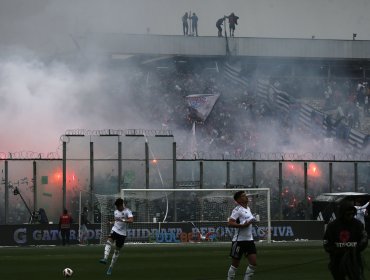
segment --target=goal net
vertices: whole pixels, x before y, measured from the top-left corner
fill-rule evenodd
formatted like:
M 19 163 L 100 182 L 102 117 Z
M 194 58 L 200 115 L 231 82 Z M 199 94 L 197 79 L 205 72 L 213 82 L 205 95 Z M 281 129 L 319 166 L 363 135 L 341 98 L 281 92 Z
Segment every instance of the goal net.
M 78 214 L 79 216 L 79 230 L 78 239 L 80 243 L 87 239 L 86 233 L 84 232 L 81 217 L 85 207 L 88 209 L 88 219 L 90 223 L 97 224 L 100 230 L 99 239 L 100 244 L 105 244 L 109 234 L 112 226 L 110 222 L 114 221 L 114 212 L 116 209 L 114 204 L 116 199 L 121 197 L 119 193 L 115 194 L 107 195 L 93 193 L 85 191 L 80 191 L 79 204 Z
M 247 192 L 249 199 L 249 206 L 252 212 L 260 222 L 253 228 L 253 233 L 255 240 L 271 240 L 270 230 L 271 226 L 270 209 L 270 189 L 266 188 L 256 188 L 236 189 L 232 189 L 121 189 L 121 196 L 124 200 L 126 205 L 133 213 L 135 222 L 132 225 L 128 240 L 134 242 L 167 242 L 182 242 L 198 240 L 226 241 L 230 241 L 234 233 L 234 229 L 227 227 L 227 221 L 232 211 L 237 205 L 233 198 L 234 193 L 241 190 Z
M 110 231 L 112 227 L 111 222 L 115 221 L 114 220 L 114 212 L 116 209 L 115 204 L 114 204 L 116 199 L 120 197 L 120 194 L 107 195 L 95 194 L 95 196 L 99 205 L 97 208 L 100 209 L 100 221 L 101 227 L 100 244 L 104 244 L 106 241 L 109 235 Z

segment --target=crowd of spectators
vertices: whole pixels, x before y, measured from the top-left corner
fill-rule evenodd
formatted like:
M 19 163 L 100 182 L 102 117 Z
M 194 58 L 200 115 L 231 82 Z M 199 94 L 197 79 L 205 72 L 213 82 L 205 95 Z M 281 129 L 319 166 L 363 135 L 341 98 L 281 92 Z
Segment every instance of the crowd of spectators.
M 211 158 L 217 156 L 243 158 L 243 154 L 253 151 L 266 151 L 266 128 L 274 130 L 272 141 L 276 144 L 275 148 L 283 150 L 293 144 L 290 139 L 292 133 L 302 134 L 309 139 L 312 132 L 299 124 L 297 112 L 284 113 L 265 106 L 258 96 L 257 91 L 257 84 L 260 77 L 250 76 L 248 80 L 248 85 L 243 85 L 231 82 L 220 70 L 202 68 L 186 65 L 181 68 L 165 69 L 156 69 L 147 73 L 143 72 L 136 82 L 136 89 L 141 88 L 136 93 L 138 100 L 150 100 L 151 106 L 142 109 L 145 114 L 164 128 L 168 128 L 176 132 L 177 152 L 179 158 L 188 156 L 194 158 L 207 155 Z M 340 79 L 310 78 L 304 79 L 287 76 L 285 77 L 268 77 L 269 83 L 278 89 L 289 93 L 295 101 L 310 104 L 331 118 L 333 128 L 342 124 L 359 129 L 364 128 L 365 117 L 369 114 L 368 102 L 369 88 L 366 82 L 352 79 Z M 301 219 L 303 214 L 306 200 L 302 189 L 297 190 L 296 186 L 304 183 L 290 184 L 288 178 L 284 184 L 285 191 L 283 216 L 288 219 Z M 185 97 L 192 94 L 220 94 L 219 99 L 207 119 L 203 122 L 193 118 L 185 101 Z M 196 154 L 189 146 L 191 131 L 194 121 L 196 125 Z M 345 139 L 337 139 L 333 138 L 331 143 L 341 149 L 346 151 Z M 325 190 L 324 183 L 319 187 L 310 191 L 309 196 L 313 197 Z M 322 142 L 316 139 L 312 139 L 311 149 L 319 149 L 323 147 Z M 335 191 L 346 190 L 338 180 L 335 186 Z M 278 195 L 277 184 L 270 184 L 274 195 Z M 177 134 L 180 130 L 188 132 L 184 134 Z M 141 82 L 144 77 L 147 83 Z M 148 104 L 147 101 L 140 104 Z M 324 122 L 318 125 L 323 126 Z
M 159 69 L 146 72 L 146 69 L 132 81 L 136 100 L 140 111 L 147 115 L 147 118 L 164 128 L 179 131 L 190 131 L 194 122 L 196 123 L 197 152 L 239 157 L 250 151 L 266 150 L 266 131 L 263 127 L 267 125 L 274 133 L 274 139 L 279 150 L 283 152 L 285 146 L 292 145 L 290 136 L 295 130 L 298 134 L 307 133 L 298 121 L 298 112 L 294 110 L 294 104 L 290 113 L 278 111 L 263 104 L 257 95 L 256 85 L 259 77 L 250 77 L 249 81 L 247 86 L 230 82 L 220 71 L 186 65 L 186 67 Z M 269 77 L 269 83 L 288 93 L 292 99 L 307 103 L 326 114 L 329 128 L 343 125 L 355 128 L 362 131 L 366 130 L 366 118 L 369 113 L 368 101 L 369 89 L 366 82 L 347 79 L 331 80 L 320 78 L 302 79 L 294 78 L 289 77 Z M 194 118 L 190 113 L 185 97 L 192 94 L 219 94 L 220 96 L 208 118 L 204 121 Z M 179 148 L 178 155 L 189 153 L 188 135 L 182 138 L 180 134 L 176 134 L 176 139 Z M 196 71 L 191 70 L 196 67 Z
M 168 128 L 172 130 L 190 132 L 194 121 L 196 125 L 197 151 L 213 151 L 218 150 L 222 153 L 237 153 L 253 147 L 256 143 L 255 135 L 250 131 L 257 131 L 254 128 L 254 119 L 262 117 L 254 106 L 256 105 L 255 95 L 251 89 L 232 84 L 226 82 L 221 74 L 214 70 L 204 70 L 199 72 L 183 71 L 171 71 L 167 69 L 151 72 L 147 83 L 143 84 L 141 80 L 134 81 L 136 90 L 136 98 L 138 106 L 142 106 L 142 104 L 152 104 L 140 110 L 145 114 L 155 123 L 165 129 Z M 209 116 L 204 122 L 193 118 L 185 101 L 185 97 L 192 94 L 219 94 L 220 96 Z M 178 144 L 180 154 L 187 153 L 189 148 L 188 139 L 188 135 L 182 138 L 176 135 L 176 140 Z
M 305 79 L 279 78 L 280 88 L 288 92 L 293 96 L 306 102 L 313 105 L 317 109 L 327 113 L 332 119 L 341 122 L 350 127 L 358 129 L 370 135 L 370 132 L 366 119 L 370 114 L 370 102 L 369 104 L 370 88 L 366 79 L 352 79 L 348 78 L 326 79 L 319 78 L 313 79 Z
M 293 134 L 297 134 L 307 138 L 311 145 L 303 147 L 313 150 L 323 148 L 322 142 L 316 139 L 310 139 L 310 132 L 298 122 L 299 117 L 293 106 L 291 112 L 282 112 L 265 105 L 258 95 L 257 88 L 258 81 L 261 77 L 248 73 L 248 84 L 239 84 L 231 81 L 223 74 L 221 61 L 215 68 L 205 66 L 200 62 L 184 61 L 173 61 L 173 67 L 156 67 L 152 65 L 126 69 L 125 76 L 125 83 L 134 99 L 136 112 L 140 112 L 142 118 L 148 120 L 153 127 L 174 130 L 177 144 L 177 158 L 242 158 L 248 152 L 283 152 L 293 148 L 302 149 L 300 145 L 295 146 L 291 139 Z M 282 91 L 289 93 L 293 100 L 307 103 L 324 112 L 331 118 L 330 124 L 335 127 L 341 123 L 362 130 L 366 130 L 366 118 L 369 114 L 369 101 L 370 89 L 366 81 L 354 79 L 300 78 L 288 76 L 264 76 L 263 79 L 267 79 L 269 84 Z M 305 199 L 303 189 L 296 190 L 296 185 L 302 186 L 302 182 L 290 182 L 288 176 L 284 186 L 286 191 L 284 198 L 284 217 L 289 218 L 302 218 L 302 203 Z M 216 94 L 220 96 L 205 122 L 193 117 L 186 101 L 186 96 L 194 94 Z M 278 197 L 278 187 L 276 182 L 267 182 L 264 186 L 272 188 L 272 197 Z M 196 147 L 191 147 L 189 139 L 193 136 L 192 128 L 195 122 Z M 346 149 L 343 142 L 333 139 L 333 145 L 342 151 Z M 324 190 L 319 188 L 310 191 L 309 195 L 313 197 Z M 270 178 L 269 169 L 265 169 L 266 174 L 258 175 L 263 178 Z M 27 213 L 21 204 L 16 207 L 27 217 Z M 341 186 L 337 185 L 335 190 L 343 190 Z

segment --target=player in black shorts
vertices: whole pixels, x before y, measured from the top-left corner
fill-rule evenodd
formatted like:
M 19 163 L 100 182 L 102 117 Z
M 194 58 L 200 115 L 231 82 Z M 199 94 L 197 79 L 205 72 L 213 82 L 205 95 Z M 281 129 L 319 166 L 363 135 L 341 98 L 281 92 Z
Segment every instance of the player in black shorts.
M 232 244 L 230 253 L 230 257 L 240 260 L 241 260 L 242 256 L 245 255 L 247 256 L 252 254 L 256 254 L 257 252 L 256 247 L 254 241 L 233 241 Z
M 256 221 L 256 220 L 248 206 L 248 198 L 247 194 L 243 191 L 239 191 L 234 194 L 234 200 L 239 204 L 233 210 L 228 220 L 228 226 L 235 228 L 235 232 L 232 240 L 232 244 L 230 254 L 232 261 L 231 265 L 228 271 L 227 280 L 234 280 L 235 278 L 236 272 L 239 266 L 241 258 L 242 258 L 244 254 L 247 258 L 249 263 L 245 273 L 244 280 L 249 280 L 253 275 L 255 271 L 257 263 L 256 258 L 257 252 L 252 233 L 252 226 Z
M 131 210 L 127 208 L 125 208 L 124 204 L 123 199 L 119 198 L 115 201 L 115 205 L 117 209 L 114 212 L 114 224 L 112 228 L 104 249 L 104 258 L 100 259 L 100 263 L 106 264 L 108 261 L 108 259 L 112 245 L 115 243 L 115 248 L 114 253 L 112 257 L 111 263 L 107 271 L 107 275 L 112 275 L 112 269 L 119 256 L 121 248 L 123 247 L 127 234 L 127 223 L 133 223 L 133 216 Z

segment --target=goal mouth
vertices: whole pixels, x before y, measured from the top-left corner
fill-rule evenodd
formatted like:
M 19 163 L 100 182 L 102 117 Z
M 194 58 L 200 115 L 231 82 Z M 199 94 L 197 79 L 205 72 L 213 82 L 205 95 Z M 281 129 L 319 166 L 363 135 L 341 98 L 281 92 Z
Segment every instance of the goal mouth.
M 170 224 L 198 236 L 200 240 L 208 240 L 228 241 L 230 238 L 216 232 L 212 233 L 211 231 L 230 231 L 227 228 L 227 221 L 232 211 L 237 205 L 233 198 L 234 193 L 238 191 L 245 191 L 249 197 L 249 206 L 252 212 L 258 214 L 259 222 L 257 227 L 253 229 L 256 240 L 271 240 L 270 231 L 271 224 L 270 211 L 270 189 L 266 188 L 220 189 L 195 189 L 187 188 L 185 189 L 121 189 L 121 196 L 124 200 L 126 205 L 133 213 L 135 222 L 132 226 L 134 230 L 140 230 L 138 226 L 143 227 L 142 230 L 147 230 L 146 225 L 155 236 L 155 230 L 160 231 L 165 229 Z M 206 228 L 209 227 L 210 231 Z
M 233 209 L 238 205 L 233 198 L 236 191 L 245 191 L 249 198 L 248 205 L 256 218 L 257 222 L 253 227 L 252 232 L 255 240 L 271 242 L 270 192 L 269 188 L 198 189 L 185 188 L 187 189 L 121 189 L 120 193 L 104 195 L 84 191 L 80 191 L 79 209 L 81 214 L 84 207 L 91 206 L 90 219 L 93 214 L 94 223 L 100 223 L 100 244 L 105 244 L 111 230 L 116 208 L 114 203 L 117 198 L 123 198 L 126 207 L 130 209 L 134 217 L 134 223 L 128 225 L 126 242 L 143 243 L 168 243 L 191 242 L 222 242 L 231 241 L 236 229 L 228 227 L 227 222 Z M 80 242 L 84 241 L 83 229 L 80 218 L 79 225 Z
M 90 223 L 100 224 L 100 232 L 96 233 L 100 238 L 100 244 L 104 244 L 109 236 L 111 228 L 112 227 L 111 222 L 114 221 L 114 216 L 113 214 L 116 209 L 114 204 L 116 199 L 121 197 L 120 193 L 105 195 L 82 190 L 80 190 L 79 199 L 79 220 L 78 241 L 82 244 L 88 244 L 89 235 L 87 230 L 86 225 L 83 227 L 81 218 L 84 208 L 86 208 L 88 213 L 87 218 Z

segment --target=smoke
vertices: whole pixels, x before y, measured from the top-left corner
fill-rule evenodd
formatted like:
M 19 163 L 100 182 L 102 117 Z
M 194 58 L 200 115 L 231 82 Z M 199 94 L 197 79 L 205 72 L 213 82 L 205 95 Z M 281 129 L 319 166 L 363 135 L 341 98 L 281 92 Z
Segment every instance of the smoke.
M 284 124 L 284 119 L 266 116 L 258 106 L 252 110 L 247 111 L 240 106 L 243 102 L 247 102 L 253 92 L 248 93 L 224 80 L 221 73 L 204 69 L 199 72 L 202 62 L 188 61 L 184 69 L 169 68 L 162 73 L 155 68 L 156 60 L 153 65 L 140 66 L 139 61 L 127 59 L 123 62 L 101 59 L 87 60 L 77 56 L 70 60 L 43 60 L 33 53 L 22 49 L 5 53 L 0 59 L 0 116 L 3 121 L 3 127 L 0 152 L 33 151 L 39 153 L 57 152 L 60 147 L 59 138 L 66 130 L 80 128 L 93 130 L 110 128 L 115 129 L 137 128 L 150 129 L 164 128 L 173 130 L 180 154 L 195 154 L 201 152 L 218 157 L 222 155 L 238 156 L 248 152 L 271 153 L 297 153 L 301 154 L 309 152 L 332 154 L 347 152 L 338 142 L 328 141 L 323 133 L 304 133 L 295 125 L 299 115 L 292 116 Z M 189 144 L 192 134 L 192 123 L 188 119 L 186 104 L 184 97 L 190 93 L 203 93 L 209 91 L 216 94 L 222 93 L 220 99 L 204 124 L 197 124 L 195 129 L 196 143 Z M 313 93 L 306 89 L 307 93 L 297 89 L 294 93 L 302 98 Z M 194 67 L 188 79 L 182 72 L 187 67 Z M 168 58 L 160 65 L 172 65 L 177 63 Z M 257 79 L 253 75 L 250 80 Z M 323 127 L 321 122 L 317 127 Z
M 366 14 L 368 3 L 363 0 L 357 0 L 358 5 L 344 1 L 335 2 L 329 0 L 312 5 L 302 1 L 283 0 L 273 4 L 269 1 L 234 1 L 232 5 L 224 1 L 175 1 L 171 0 L 151 1 L 143 0 L 133 1 L 109 0 L 104 2 L 76 0 L 72 5 L 57 0 L 3 0 L 0 5 L 0 32 L 2 43 L 7 45 L 6 52 L 2 47 L 0 61 L 0 114 L 3 129 L 0 151 L 9 152 L 27 150 L 46 153 L 56 151 L 59 146 L 59 138 L 67 129 L 80 128 L 92 129 L 111 128 L 159 128 L 166 117 L 165 111 L 178 109 L 181 98 L 176 103 L 172 100 L 163 108 L 156 103 L 159 94 L 151 96 L 152 90 L 138 100 L 136 88 L 142 85 L 134 86 L 126 79 L 136 73 L 136 65 L 126 66 L 125 70 L 115 68 L 105 61 L 97 61 L 96 56 L 90 61 L 80 61 L 76 55 L 79 47 L 72 37 L 87 32 L 131 33 L 140 34 L 146 33 L 149 26 L 151 34 L 182 35 L 181 16 L 190 9 L 199 15 L 199 31 L 201 36 L 216 35 L 215 21 L 220 17 L 231 12 L 246 11 L 245 16 L 241 14 L 236 36 L 311 38 L 312 34 L 319 38 L 352 38 L 352 32 L 358 33 L 358 39 L 364 39 L 369 34 L 365 32 L 370 15 Z M 256 121 L 254 126 L 247 126 L 243 129 L 254 129 L 260 127 L 258 143 L 263 151 L 314 151 L 318 145 L 314 140 L 307 140 L 299 132 L 289 135 L 283 125 Z M 208 138 L 203 141 L 197 137 L 199 150 L 211 150 L 216 140 L 220 154 L 227 149 L 239 133 L 235 127 L 223 135 L 213 135 L 207 131 Z M 181 142 L 189 136 L 190 131 L 181 132 L 182 124 L 180 120 L 175 126 Z M 246 116 L 234 112 L 229 126 Z M 163 114 L 157 118 L 152 118 L 142 109 L 151 108 L 147 111 Z M 223 107 L 216 104 L 214 114 L 220 114 Z M 340 29 L 343 17 L 349 20 Z M 288 143 L 279 142 L 275 139 L 287 139 Z M 60 60 L 60 57 L 72 59 L 70 61 Z M 339 11 L 340 17 L 331 17 Z M 197 128 L 197 134 L 203 131 Z M 186 118 L 183 114 L 178 118 Z M 139 76 L 144 73 L 137 71 Z
M 47 63 L 28 52 L 18 50 L 16 55 L 6 55 L 0 59 L 0 116 L 2 120 L 2 128 L 1 151 L 10 152 L 26 150 L 44 153 L 57 151 L 59 145 L 58 139 L 67 129 L 76 128 L 98 129 L 103 128 L 122 128 L 126 126 L 133 127 L 140 126 L 141 115 L 135 113 L 131 95 L 132 91 L 126 86 L 124 74 L 101 64 L 90 64 L 86 67 L 81 64 L 71 64 L 60 61 L 52 61 Z

